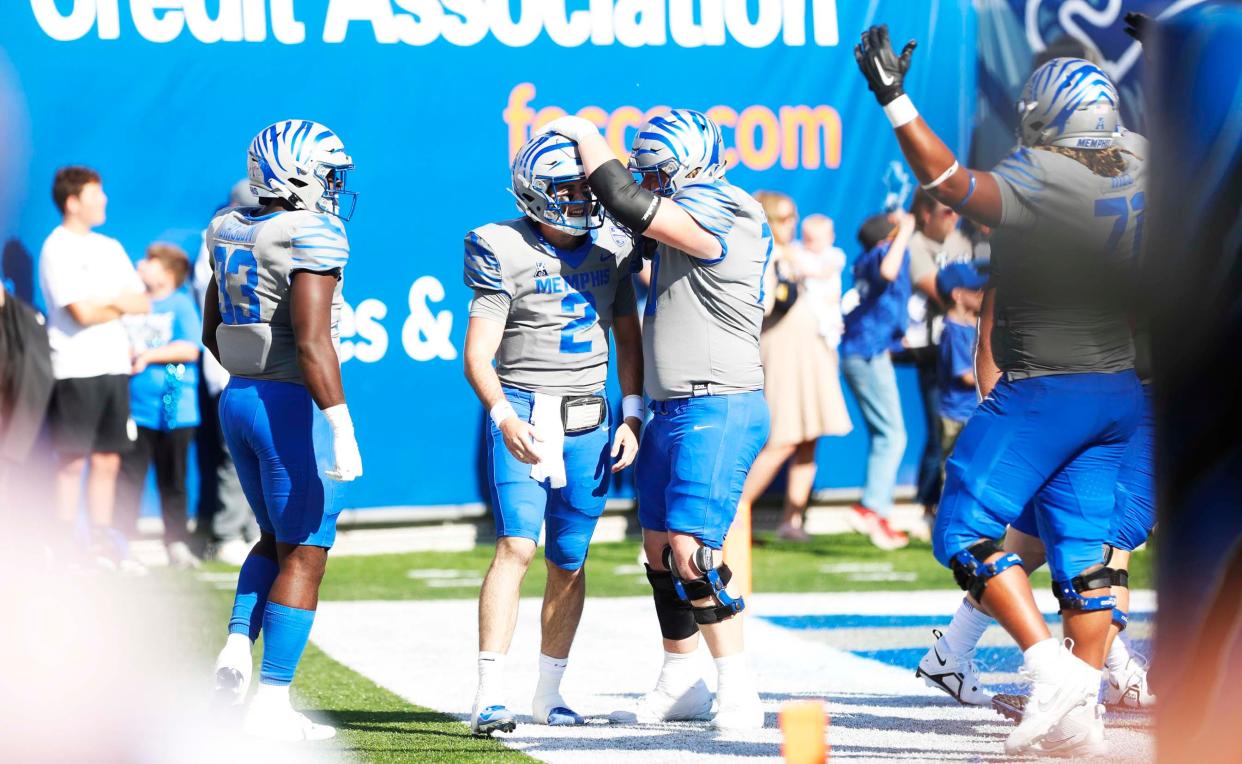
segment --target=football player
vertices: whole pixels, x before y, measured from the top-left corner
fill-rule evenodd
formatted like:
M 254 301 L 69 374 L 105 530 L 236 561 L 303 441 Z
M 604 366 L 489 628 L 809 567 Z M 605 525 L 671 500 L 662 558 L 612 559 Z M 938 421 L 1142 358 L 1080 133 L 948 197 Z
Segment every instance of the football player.
M 1140 240 L 1145 183 L 1145 140 L 1121 128 L 1116 88 L 1101 69 L 1082 59 L 1057 58 L 1038 68 L 1027 81 L 1019 103 L 1020 145 L 990 173 L 964 168 L 920 116 L 902 86 L 916 44 L 911 40 L 898 57 L 891 48 L 886 27 L 871 27 L 854 51 L 860 70 L 892 124 L 903 153 L 925 190 L 969 219 L 993 227 L 992 300 L 995 319 L 989 340 L 1000 379 L 965 427 L 946 468 L 946 483 L 933 535 L 933 552 L 974 600 L 999 621 L 1023 650 L 1025 670 L 1032 681 L 1032 703 L 1006 742 L 1006 752 L 1101 753 L 1105 747 L 1098 697 L 1112 610 L 1115 573 L 1105 556 L 1121 459 L 1140 418 L 1142 391 L 1136 374 L 1123 275 Z M 1035 603 L 1020 556 L 1005 552 L 996 540 L 1031 502 L 1073 651 L 1052 637 Z
M 727 588 L 732 574 L 720 557 L 723 540 L 733 520 L 748 470 L 767 438 L 769 428 L 758 337 L 763 316 L 763 274 L 773 246 L 770 231 L 760 203 L 725 179 L 724 145 L 718 125 L 702 113 L 678 108 L 653 118 L 636 133 L 628 169 L 616 159 L 594 125 L 579 117 L 562 117 L 545 128 L 577 142 L 592 190 L 612 217 L 637 235 L 652 261 L 651 293 L 644 315 L 644 387 L 654 413 L 638 457 L 638 501 L 650 582 L 665 649 L 664 667 L 655 689 L 640 700 L 635 715 L 639 722 L 699 718 L 709 713 L 712 697 L 692 666 L 701 631 L 719 669 L 715 727 L 729 729 L 762 728 L 765 716 L 743 652 L 742 598 Z
M 251 142 L 247 173 L 261 206 L 229 208 L 214 217 L 205 235 L 213 260 L 213 274 L 205 293 L 203 343 L 232 376 L 220 399 L 220 423 L 245 493 L 262 532 L 240 571 L 227 642 L 216 663 L 216 690 L 226 701 L 242 703 L 250 680 L 252 644 L 261 630 L 265 638 L 258 688 L 244 717 L 247 733 L 279 741 L 323 740 L 336 734 L 332 727 L 316 724 L 290 707 L 289 687 L 310 633 L 329 547 L 334 543 L 338 505 L 333 484 L 362 476 L 362 463 L 343 389 L 336 347 L 342 298 L 342 273 L 350 253 L 344 225 L 352 213 L 355 195 L 346 189 L 346 174 L 354 165 L 337 135 L 323 125 L 307 120 L 288 120 L 268 126 Z
M 465 376 L 490 415 L 485 432 L 497 541 L 494 557 L 481 589 L 479 605 L 479 682 L 470 725 L 475 735 L 516 729 L 515 715 L 505 705 L 502 674 L 516 622 L 520 588 L 545 522 L 547 578 L 543 605 L 540 672 L 531 712 L 536 724 L 581 725 L 585 720 L 561 698 L 560 683 L 584 604 L 587 545 L 605 505 L 611 475 L 634 462 L 646 409 L 641 396 L 642 350 L 633 283 L 632 237 L 607 219 L 589 189 L 575 145 L 557 134 L 532 137 L 517 153 L 512 164 L 512 190 L 523 217 L 480 226 L 465 236 L 464 281 L 474 292 L 466 338 Z M 623 420 L 612 437 L 612 417 L 603 391 L 608 371 L 610 329 L 616 342 L 617 372 L 623 396 Z
M 1150 394 L 1150 379 L 1144 354 L 1145 336 L 1136 334 L 1137 366 L 1144 388 L 1142 418 L 1125 451 L 1115 491 L 1116 502 L 1109 539 L 1108 566 L 1115 571 L 1112 593 L 1116 598 L 1103 673 L 1103 705 L 1142 709 L 1154 708 L 1155 696 L 1148 686 L 1146 660 L 1132 651 L 1123 632 L 1128 624 L 1129 597 L 1128 572 L 1130 553 L 1147 541 L 1155 522 L 1153 449 L 1154 427 Z M 1020 718 L 1022 712 L 1000 697 L 992 698 L 983 687 L 974 658 L 976 647 L 993 619 L 967 596 L 943 634 L 933 630 L 938 639 L 921 660 L 915 674 L 965 705 L 992 705 L 1013 718 Z M 1028 575 L 1046 562 L 1046 553 L 1039 536 L 1033 503 L 1027 505 L 1005 533 L 1004 551 L 1018 554 Z M 977 362 L 991 363 L 986 348 L 981 348 Z M 979 391 L 986 397 L 991 388 Z

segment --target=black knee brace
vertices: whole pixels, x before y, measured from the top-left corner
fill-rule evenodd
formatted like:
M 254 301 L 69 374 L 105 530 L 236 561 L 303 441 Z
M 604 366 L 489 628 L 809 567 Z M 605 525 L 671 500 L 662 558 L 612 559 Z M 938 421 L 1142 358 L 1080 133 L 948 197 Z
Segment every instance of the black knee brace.
M 1097 570 L 1080 575 L 1068 580 L 1053 580 L 1052 585 L 1053 594 L 1057 597 L 1060 607 L 1059 611 L 1072 610 L 1087 612 L 1114 609 L 1116 601 L 1111 593 L 1103 596 L 1083 597 L 1079 592 L 1114 586 L 1117 571 L 1108 567 L 1103 567 Z
M 648 581 L 652 587 L 657 617 L 663 638 L 673 640 L 682 640 L 695 634 L 699 631 L 690 604 L 678 595 L 671 572 L 656 570 L 645 564 Z
M 1010 553 L 992 563 L 983 562 L 990 556 L 1003 551 L 1002 547 L 993 540 L 984 540 L 958 552 L 950 560 L 950 568 L 959 587 L 970 594 L 977 602 L 981 602 L 983 594 L 989 580 L 1014 565 L 1021 565 L 1022 561 L 1018 555 Z
M 710 598 L 715 599 L 716 605 L 690 608 L 696 624 L 711 624 L 721 622 L 741 612 L 745 607 L 744 598 L 729 595 L 726 588 L 731 579 L 731 570 L 723 563 L 716 565 L 716 551 L 700 546 L 692 561 L 695 567 L 701 574 L 698 578 L 687 580 L 680 578 L 673 560 L 671 547 L 664 547 L 664 561 L 670 571 L 675 589 L 679 597 L 688 604 L 695 600 Z
M 1117 626 L 1119 631 L 1124 631 L 1128 624 L 1128 613 L 1122 610 L 1118 607 L 1114 605 L 1112 617 L 1112 623 Z M 1119 587 L 1128 588 L 1128 571 L 1123 569 L 1115 569 L 1113 572 L 1112 587 Z

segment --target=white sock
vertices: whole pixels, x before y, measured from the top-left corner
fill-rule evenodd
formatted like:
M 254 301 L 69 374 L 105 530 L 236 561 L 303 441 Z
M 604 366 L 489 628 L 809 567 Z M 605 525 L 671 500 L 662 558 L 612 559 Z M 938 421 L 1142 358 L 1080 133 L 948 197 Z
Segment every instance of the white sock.
M 562 701 L 559 688 L 565 670 L 567 666 L 567 658 L 554 658 L 541 653 L 539 663 L 539 676 L 534 696 L 535 704 L 539 705 L 541 700 L 546 701 L 555 701 L 555 705 L 562 705 Z
M 1023 652 L 1024 662 L 1027 667 L 1035 671 L 1039 671 L 1055 661 L 1060 657 L 1061 651 L 1066 649 L 1060 640 L 1053 637 L 1049 638 L 1036 643 Z
M 289 695 L 290 689 L 290 685 L 278 685 L 268 684 L 260 682 L 256 691 L 254 702 L 263 702 L 278 703 L 286 706 L 290 705 Z
M 226 641 L 225 650 L 243 650 L 248 653 L 251 651 L 252 645 L 248 635 L 239 633 L 229 633 Z
M 506 658 L 506 654 L 484 651 L 480 651 L 478 655 L 478 664 L 479 684 L 475 704 L 478 709 L 483 709 L 493 705 L 504 705 L 503 675 Z
M 985 613 L 973 607 L 965 597 L 943 634 L 945 644 L 949 651 L 956 655 L 963 656 L 974 651 L 987 628 L 993 623 L 993 619 Z
M 696 670 L 697 652 L 681 653 L 672 653 L 665 650 L 663 664 L 658 683 L 658 687 L 683 690 L 693 684 L 695 680 L 699 678 Z
M 1115 673 L 1120 673 L 1124 670 L 1130 659 L 1130 652 L 1119 634 L 1112 642 L 1105 664 L 1109 671 Z
M 751 688 L 752 683 L 744 651 L 735 654 L 715 659 L 718 675 L 717 695 L 720 695 L 727 688 L 730 693 L 742 691 L 746 691 Z

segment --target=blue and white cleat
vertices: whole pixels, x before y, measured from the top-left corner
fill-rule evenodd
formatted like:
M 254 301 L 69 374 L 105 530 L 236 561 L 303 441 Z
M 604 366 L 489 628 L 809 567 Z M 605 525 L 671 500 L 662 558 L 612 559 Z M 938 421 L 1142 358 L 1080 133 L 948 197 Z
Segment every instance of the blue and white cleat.
M 537 700 L 532 708 L 532 716 L 535 722 L 549 726 L 577 726 L 585 724 L 585 718 L 563 704 L 564 701 L 558 698 L 551 707 L 542 707 Z
M 494 732 L 499 731 L 507 733 L 513 732 L 517 726 L 514 714 L 502 705 L 492 705 L 472 714 L 471 729 L 472 734 L 479 736 L 489 736 Z

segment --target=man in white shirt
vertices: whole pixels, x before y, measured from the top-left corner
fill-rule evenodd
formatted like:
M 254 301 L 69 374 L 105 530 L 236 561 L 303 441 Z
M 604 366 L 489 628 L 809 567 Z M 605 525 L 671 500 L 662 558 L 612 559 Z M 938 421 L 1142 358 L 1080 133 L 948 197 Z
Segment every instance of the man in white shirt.
M 96 537 L 111 526 L 120 453 L 129 447 L 135 435 L 129 412 L 130 345 L 120 319 L 123 314 L 147 313 L 151 306 L 130 259 L 117 240 L 91 231 L 106 220 L 107 199 L 98 173 L 86 167 L 66 167 L 58 171 L 53 186 L 53 198 L 62 215 L 62 222 L 44 241 L 39 262 L 39 276 L 48 314 L 48 331 L 55 382 L 49 414 L 52 438 L 59 459 L 56 483 L 57 519 L 71 528 L 78 511 L 82 471 L 88 460 L 87 505 L 93 533 Z M 117 565 L 124 562 L 124 549 L 108 548 Z

